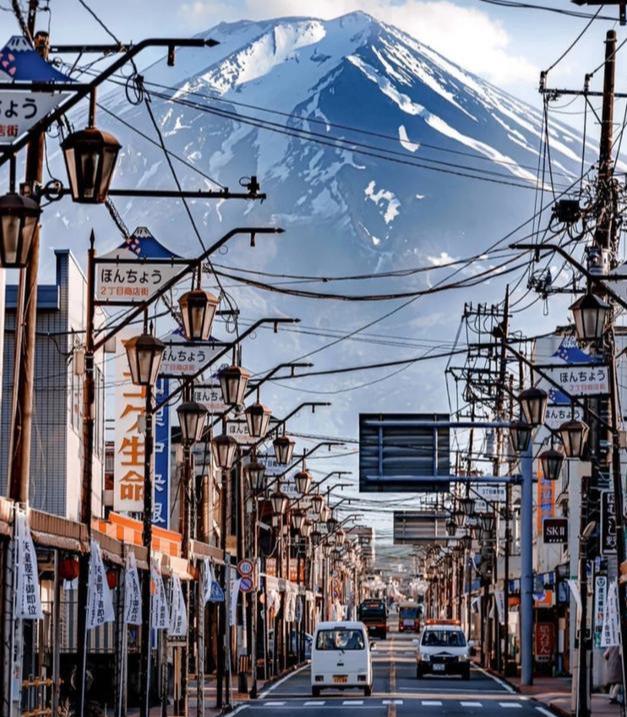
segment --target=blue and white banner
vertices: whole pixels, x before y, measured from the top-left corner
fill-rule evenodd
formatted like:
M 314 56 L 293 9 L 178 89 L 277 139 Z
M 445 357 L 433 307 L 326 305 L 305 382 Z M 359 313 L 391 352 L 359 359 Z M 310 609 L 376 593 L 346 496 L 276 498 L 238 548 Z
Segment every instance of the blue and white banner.
M 169 529 L 170 503 L 170 417 L 169 404 L 165 404 L 155 415 L 155 445 L 154 480 L 153 524 L 166 529 Z M 169 379 L 159 377 L 156 386 L 156 401 L 159 402 L 169 395 Z
M 163 579 L 157 564 L 153 561 L 151 567 L 151 576 L 154 588 L 154 593 L 152 597 L 151 612 L 151 625 L 153 629 L 168 629 L 170 624 L 170 615 L 168 606 L 167 595 Z
M 44 618 L 41 604 L 37 558 L 35 549 L 28 524 L 26 512 L 16 507 L 15 520 L 15 558 L 16 580 L 16 599 L 14 619 L 18 620 L 22 619 L 35 620 Z
M 131 552 L 127 555 L 126 564 L 125 575 L 124 618 L 124 624 L 141 625 L 142 621 L 142 604 L 140 583 L 136 561 L 135 554 Z
M 172 593 L 171 606 L 170 623 L 168 629 L 168 635 L 172 637 L 181 637 L 186 635 L 188 630 L 188 624 L 187 611 L 180 578 L 176 575 L 172 575 Z
M 89 571 L 87 605 L 87 619 L 86 628 L 89 630 L 109 622 L 113 622 L 115 618 L 114 613 L 111 591 L 108 584 L 99 544 L 93 538 L 90 543 L 91 549 Z

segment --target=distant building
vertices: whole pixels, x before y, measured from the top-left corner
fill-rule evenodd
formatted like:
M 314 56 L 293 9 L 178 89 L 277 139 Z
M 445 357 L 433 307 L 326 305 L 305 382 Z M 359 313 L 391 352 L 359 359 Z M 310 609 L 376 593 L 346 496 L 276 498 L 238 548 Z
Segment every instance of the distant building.
M 56 250 L 56 282 L 51 285 L 39 285 L 37 292 L 37 324 L 35 382 L 30 478 L 30 503 L 31 507 L 73 519 L 79 519 L 80 504 L 82 452 L 82 392 L 84 361 L 83 347 L 86 318 L 86 279 L 73 255 L 68 250 Z M 6 290 L 6 314 L 4 335 L 3 383 L 1 421 L 3 440 L 0 446 L 0 485 L 5 496 L 7 492 L 7 475 L 12 395 L 17 285 L 7 285 Z M 92 505 L 95 517 L 101 515 L 104 460 L 104 358 L 101 351 L 95 358 L 95 421 Z

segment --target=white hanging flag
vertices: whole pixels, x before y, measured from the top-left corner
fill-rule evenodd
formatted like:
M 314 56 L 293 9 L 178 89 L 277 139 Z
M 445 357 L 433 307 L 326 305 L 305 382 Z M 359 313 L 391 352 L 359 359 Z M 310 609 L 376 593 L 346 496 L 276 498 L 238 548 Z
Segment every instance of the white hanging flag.
M 90 630 L 105 623 L 115 621 L 111 591 L 108 585 L 106 575 L 99 544 L 93 538 L 90 542 L 91 552 L 90 556 L 88 585 L 87 608 L 87 619 L 86 628 Z
M 185 602 L 180 578 L 176 575 L 172 575 L 172 599 L 170 621 L 168 629 L 168 635 L 177 637 L 186 636 L 188 629 L 188 622 L 186 606 Z
M 202 566 L 202 574 L 203 594 L 205 603 L 210 602 L 224 602 L 224 592 L 215 576 L 215 571 L 212 563 L 208 558 L 204 558 Z
M 124 620 L 125 624 L 141 625 L 142 621 L 142 603 L 140 583 L 135 554 L 131 552 L 127 555 L 125 573 Z
M 572 579 L 568 579 L 567 582 L 571 594 L 575 601 L 577 608 L 578 614 L 581 614 L 582 608 L 582 604 L 580 592 L 576 580 Z
M 233 626 L 237 624 L 237 607 L 241 580 L 235 572 L 235 576 L 231 578 L 229 588 L 229 604 L 229 625 Z
M 16 522 L 15 531 L 15 544 L 16 594 L 16 605 L 14 619 L 34 620 L 43 618 L 43 613 L 41 603 L 36 552 L 27 521 L 26 511 L 16 508 L 15 518 Z
M 495 599 L 496 607 L 498 612 L 499 624 L 503 625 L 505 622 L 505 609 L 506 611 L 504 596 L 504 591 L 499 590 L 495 592 Z
M 608 588 L 602 629 L 600 646 L 604 648 L 620 645 L 619 622 L 619 613 L 618 608 L 619 604 L 617 583 L 614 579 L 610 584 Z
M 151 625 L 153 629 L 167 629 L 170 623 L 167 596 L 163 579 L 159 570 L 153 561 L 151 568 L 151 576 L 154 587 L 154 591 L 151 608 Z

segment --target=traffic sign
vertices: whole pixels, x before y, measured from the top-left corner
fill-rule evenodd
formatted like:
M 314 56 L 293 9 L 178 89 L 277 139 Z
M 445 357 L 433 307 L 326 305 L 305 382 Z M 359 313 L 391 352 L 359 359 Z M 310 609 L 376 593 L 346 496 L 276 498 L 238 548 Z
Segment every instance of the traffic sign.
M 248 559 L 243 559 L 239 561 L 237 567 L 237 571 L 242 578 L 246 578 L 252 576 L 254 572 L 254 565 L 252 561 Z
M 240 591 L 247 593 L 252 592 L 254 585 L 253 581 L 251 577 L 242 577 L 240 581 Z

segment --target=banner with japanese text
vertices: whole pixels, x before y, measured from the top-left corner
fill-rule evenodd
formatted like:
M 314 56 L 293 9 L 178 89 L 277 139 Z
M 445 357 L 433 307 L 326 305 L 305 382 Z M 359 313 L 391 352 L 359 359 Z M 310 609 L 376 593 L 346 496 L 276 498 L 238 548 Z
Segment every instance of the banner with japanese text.
M 91 549 L 89 567 L 86 630 L 95 628 L 115 619 L 111 591 L 109 587 L 99 545 L 93 538 L 90 542 Z
M 41 603 L 37 561 L 36 553 L 28 524 L 26 512 L 16 507 L 15 545 L 16 593 L 15 619 L 37 620 L 43 618 L 43 613 Z
M 166 529 L 169 529 L 170 517 L 170 406 L 165 405 L 155 413 L 154 420 L 155 442 L 153 516 L 153 524 Z M 158 402 L 169 395 L 169 379 L 160 377 L 157 381 L 154 399 Z
M 125 588 L 124 605 L 124 621 L 126 624 L 141 625 L 142 621 L 142 605 L 140 581 L 136 561 L 135 554 L 131 551 L 127 557 L 126 562 L 124 588 Z

